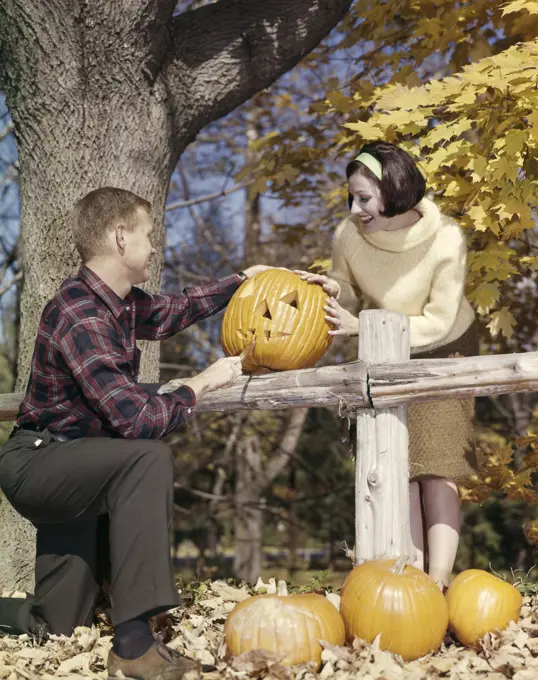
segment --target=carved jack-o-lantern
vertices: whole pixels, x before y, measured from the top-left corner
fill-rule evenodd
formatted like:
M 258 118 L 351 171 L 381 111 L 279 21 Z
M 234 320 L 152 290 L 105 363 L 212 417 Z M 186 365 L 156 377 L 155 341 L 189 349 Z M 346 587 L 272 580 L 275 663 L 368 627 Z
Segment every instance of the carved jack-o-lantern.
M 237 356 L 255 340 L 254 350 L 243 362 L 243 371 L 250 373 L 262 373 L 271 370 L 299 369 L 313 366 L 323 355 L 331 344 L 332 338 L 328 333 L 330 326 L 325 319 L 324 305 L 327 295 L 319 285 L 309 284 L 291 271 L 272 269 L 257 274 L 241 286 L 232 297 L 224 315 L 221 334 L 222 347 L 228 356 Z

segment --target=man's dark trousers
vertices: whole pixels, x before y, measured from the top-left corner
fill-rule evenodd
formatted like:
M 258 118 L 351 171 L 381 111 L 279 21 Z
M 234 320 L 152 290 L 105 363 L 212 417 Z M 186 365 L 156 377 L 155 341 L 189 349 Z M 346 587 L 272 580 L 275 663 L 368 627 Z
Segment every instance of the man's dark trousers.
M 91 625 L 95 604 L 100 592 L 97 552 L 97 520 L 104 510 L 109 516 L 109 532 L 111 577 L 110 594 L 112 623 L 116 625 L 150 611 L 166 610 L 179 604 L 170 555 L 169 529 L 172 517 L 174 465 L 172 450 L 160 441 L 99 438 L 87 438 L 61 442 L 55 441 L 47 430 L 36 432 L 20 430 L 0 450 L 0 485 L 6 497 L 18 512 L 33 523 L 37 530 L 36 544 L 35 595 L 30 612 L 30 629 L 45 623 L 51 633 L 70 635 L 76 626 Z

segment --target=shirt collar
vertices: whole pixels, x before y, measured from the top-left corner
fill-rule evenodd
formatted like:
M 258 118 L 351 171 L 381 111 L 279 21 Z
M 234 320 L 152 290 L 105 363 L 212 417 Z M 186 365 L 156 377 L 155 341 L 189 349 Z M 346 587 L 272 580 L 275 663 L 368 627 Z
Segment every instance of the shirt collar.
M 125 299 L 120 298 L 93 270 L 82 264 L 79 269 L 78 276 L 89 288 L 95 294 L 105 303 L 115 317 L 118 318 L 125 312 L 125 308 L 129 303 L 129 296 Z

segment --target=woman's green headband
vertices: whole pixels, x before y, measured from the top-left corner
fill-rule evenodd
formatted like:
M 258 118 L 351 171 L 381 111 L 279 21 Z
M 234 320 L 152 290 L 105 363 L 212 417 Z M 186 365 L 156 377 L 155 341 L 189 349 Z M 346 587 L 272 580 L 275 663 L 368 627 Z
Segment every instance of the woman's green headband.
M 361 163 L 367 167 L 381 182 L 382 179 L 382 165 L 380 161 L 372 155 L 368 153 L 360 153 L 354 160 Z

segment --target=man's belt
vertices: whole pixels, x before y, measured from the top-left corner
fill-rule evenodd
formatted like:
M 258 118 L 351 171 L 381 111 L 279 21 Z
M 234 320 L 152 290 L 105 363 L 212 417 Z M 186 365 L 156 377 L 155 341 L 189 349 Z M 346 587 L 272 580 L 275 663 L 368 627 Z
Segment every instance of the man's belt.
M 9 438 L 11 438 L 21 431 L 27 431 L 34 432 L 37 434 L 41 434 L 47 431 L 52 438 L 56 441 L 62 442 L 69 441 L 69 438 L 59 433 L 52 432 L 46 428 L 39 427 L 36 423 L 25 423 L 21 425 L 15 425 L 11 433 Z

